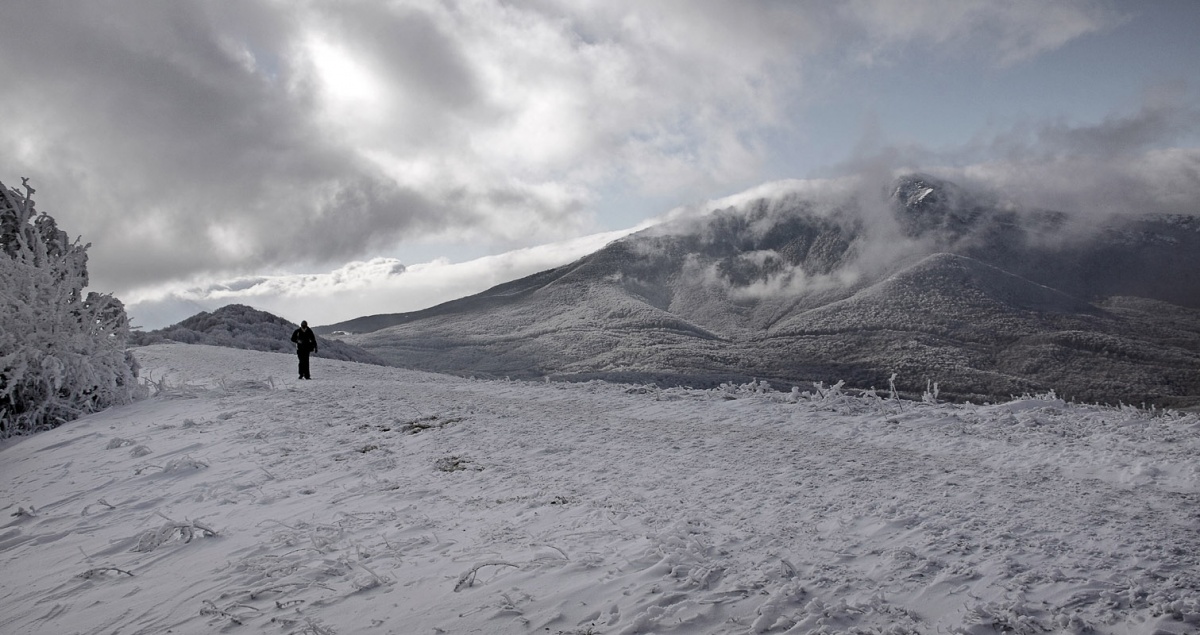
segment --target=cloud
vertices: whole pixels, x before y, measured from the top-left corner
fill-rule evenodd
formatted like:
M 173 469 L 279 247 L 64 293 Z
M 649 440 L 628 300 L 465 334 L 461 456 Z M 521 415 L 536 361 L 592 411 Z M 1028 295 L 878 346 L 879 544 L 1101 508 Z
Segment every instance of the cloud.
M 728 280 L 720 279 L 715 269 L 710 272 L 710 280 L 715 284 L 728 287 L 729 297 L 736 301 L 760 301 L 784 298 L 792 298 L 834 290 L 847 289 L 858 283 L 862 276 L 862 264 L 857 262 L 828 274 L 808 274 L 800 267 L 784 267 L 746 285 L 730 285 Z M 777 254 L 771 254 L 776 262 L 783 260 Z
M 1026 119 L 954 147 L 935 149 L 918 145 L 893 144 L 883 137 L 861 146 L 853 157 L 828 169 L 839 179 L 811 181 L 821 186 L 840 181 L 850 188 L 875 187 L 905 173 L 924 172 L 995 197 L 994 203 L 1020 209 L 1039 209 L 1069 212 L 1089 224 L 1115 215 L 1200 214 L 1200 147 L 1182 146 L 1200 134 L 1200 112 L 1180 86 L 1155 86 L 1147 90 L 1139 106 L 1127 112 L 1110 114 L 1095 122 L 1070 121 L 1064 118 Z M 864 189 L 856 195 L 873 213 L 872 222 L 885 221 L 889 216 L 879 197 Z
M 935 171 L 948 178 L 977 183 L 1001 192 L 1005 199 L 1018 207 L 1047 209 L 1075 213 L 1088 222 L 1117 215 L 1200 214 L 1200 148 L 1152 149 L 1141 154 L 1109 158 L 1090 156 L 1069 156 L 1042 161 L 1001 161 L 978 164 L 955 169 L 940 169 Z
M 1010 203 L 1018 207 L 1051 209 L 1073 213 L 1091 219 L 1117 215 L 1175 214 L 1200 214 L 1200 147 L 1179 147 L 1175 144 L 1200 132 L 1200 113 L 1183 94 L 1168 87 L 1150 91 L 1139 108 L 1130 113 L 1110 115 L 1095 123 L 1071 124 L 1061 120 L 1020 124 L 982 143 L 987 151 L 980 153 L 977 148 L 966 148 L 957 158 L 951 154 L 938 157 L 946 167 L 932 169 L 934 173 L 969 184 L 974 183 L 1000 192 Z M 963 157 L 995 156 L 996 158 L 966 162 Z
M 394 259 L 382 258 L 351 262 L 324 273 L 254 276 L 204 282 L 180 289 L 172 284 L 158 290 L 148 289 L 129 297 L 128 311 L 134 324 L 148 330 L 165 327 L 202 310 L 210 310 L 232 303 L 245 304 L 298 321 L 304 319 L 316 324 L 330 324 L 365 315 L 414 311 L 486 290 L 492 286 L 566 264 L 597 250 L 610 242 L 646 226 L 598 234 L 513 251 L 454 264 L 444 259 L 407 266 Z
M 861 60 L 871 63 L 887 63 L 883 53 L 899 45 L 910 43 L 935 48 L 952 48 L 955 54 L 981 56 L 998 66 L 1009 66 L 1027 61 L 1085 35 L 1113 29 L 1129 18 L 1104 4 L 1080 1 L 1048 3 L 1037 0 L 1014 0 L 1003 2 L 984 0 L 917 0 L 900 3 L 887 0 L 851 0 L 838 5 L 839 17 L 851 32 L 855 32 L 870 45 L 859 53 Z
M 978 48 L 1001 64 L 1014 64 L 1120 20 L 1091 1 L 1062 4 L 928 1 L 898 5 L 884 1 L 839 3 L 593 0 L 583 2 L 470 0 L 455 3 L 210 0 L 183 3 L 123 0 L 63 4 L 19 0 L 8 4 L 0 28 L 0 147 L 0 174 L 33 177 L 41 206 L 91 243 L 92 283 L 117 293 L 196 278 L 234 278 L 277 270 L 327 270 L 349 261 L 366 261 L 418 240 L 453 240 L 516 248 L 596 232 L 606 192 L 700 197 L 756 180 L 770 154 L 768 139 L 791 124 L 794 102 L 812 62 L 830 51 L 858 50 L 875 59 L 913 42 Z
M 1051 231 L 1043 225 L 1033 240 L 1052 242 L 1070 241 L 1108 227 L 1119 217 L 1162 215 L 1200 216 L 1200 147 L 1177 147 L 1173 145 L 1200 130 L 1200 112 L 1176 90 L 1151 89 L 1139 109 L 1107 116 L 1097 122 L 1073 124 L 1059 119 L 1021 122 L 991 136 L 948 150 L 889 145 L 884 141 L 832 170 L 834 178 L 778 181 L 763 184 L 733 195 L 677 208 L 665 215 L 667 222 L 652 230 L 663 234 L 692 233 L 704 237 L 706 231 L 728 232 L 728 224 L 711 224 L 711 213 L 732 208 L 750 212 L 759 220 L 743 228 L 744 237 L 754 238 L 757 224 L 772 227 L 781 217 L 802 212 L 863 230 L 851 246 L 849 258 L 833 275 L 812 275 L 800 267 L 778 266 L 784 260 L 770 250 L 741 255 L 746 270 L 770 273 L 747 283 L 735 283 L 715 264 L 691 263 L 686 274 L 694 284 L 725 287 L 734 299 L 786 299 L 848 287 L 919 255 L 946 248 L 934 235 L 914 239 L 901 230 L 895 215 L 890 188 L 900 176 L 921 172 L 950 181 L 946 194 L 949 198 L 966 197 L 970 203 L 1025 213 L 1049 210 L 1068 213 L 1066 224 Z
M 1021 122 L 988 138 L 978 139 L 974 147 L 969 146 L 963 150 L 982 156 L 1006 157 L 1011 160 L 1047 160 L 1067 156 L 1125 157 L 1142 153 L 1150 149 L 1175 146 L 1185 139 L 1197 140 L 1196 133 L 1200 132 L 1200 109 L 1193 105 L 1193 97 L 1183 85 L 1156 85 L 1145 90 L 1140 103 L 1132 112 L 1115 112 L 1094 123 L 1071 121 L 1064 117 Z
M 22 75 L 5 77 L 5 84 L 24 86 L 37 107 L 18 109 L 11 101 L 4 104 L 6 144 L 22 146 L 42 194 L 43 208 L 71 219 L 69 226 L 95 244 L 91 257 L 106 264 L 105 278 L 135 284 L 207 269 L 245 269 L 305 258 L 323 259 L 380 246 L 395 232 L 447 223 L 446 208 L 393 181 L 319 128 L 308 107 L 317 98 L 306 77 L 283 59 L 255 62 L 250 47 L 256 40 L 232 43 L 208 5 L 150 3 L 130 3 L 116 20 L 111 7 L 95 2 L 69 8 L 24 2 L 4 23 L 41 24 L 56 36 L 42 44 L 4 36 L 4 55 Z M 225 6 L 221 20 L 248 19 L 246 28 L 265 39 L 260 46 L 287 52 L 289 34 L 254 27 L 274 18 Z

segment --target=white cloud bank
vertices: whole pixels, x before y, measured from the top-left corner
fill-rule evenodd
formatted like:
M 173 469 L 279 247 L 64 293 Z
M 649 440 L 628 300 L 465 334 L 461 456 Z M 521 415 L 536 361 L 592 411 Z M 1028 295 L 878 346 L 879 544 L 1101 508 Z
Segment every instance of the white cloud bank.
M 151 291 L 129 298 L 128 311 L 135 325 L 150 330 L 170 325 L 203 310 L 209 311 L 228 304 L 246 304 L 298 322 L 305 319 L 315 326 L 334 323 L 367 315 L 413 311 L 483 291 L 496 285 L 569 263 L 601 248 L 608 243 L 643 228 L 646 224 L 631 229 L 600 233 L 565 241 L 532 247 L 458 263 L 441 260 L 407 266 L 394 259 L 384 258 L 352 262 L 327 273 L 263 276 L 211 282 L 186 288 Z

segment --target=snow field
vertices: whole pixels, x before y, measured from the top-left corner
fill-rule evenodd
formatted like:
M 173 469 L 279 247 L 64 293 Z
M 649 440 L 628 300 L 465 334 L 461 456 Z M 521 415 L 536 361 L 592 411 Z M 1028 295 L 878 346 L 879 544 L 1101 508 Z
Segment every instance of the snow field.
M 7 633 L 628 633 L 1200 633 L 1200 417 L 1068 404 L 1045 396 L 992 405 L 928 404 L 846 396 L 833 389 L 821 397 L 764 391 L 750 386 L 708 391 L 592 383 L 571 385 L 472 380 L 314 358 L 312 382 L 295 382 L 294 356 L 172 343 L 134 351 L 159 394 L 0 448 L 0 482 L 4 482 L 0 536 L 0 632 Z

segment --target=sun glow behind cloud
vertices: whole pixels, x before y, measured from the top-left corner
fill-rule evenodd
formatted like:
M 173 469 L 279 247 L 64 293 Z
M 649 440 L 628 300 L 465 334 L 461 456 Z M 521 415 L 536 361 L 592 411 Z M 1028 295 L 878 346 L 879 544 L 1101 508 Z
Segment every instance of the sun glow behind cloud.
M 313 67 L 329 122 L 348 128 L 360 127 L 365 123 L 378 122 L 386 111 L 384 82 L 377 78 L 363 61 L 358 59 L 345 47 L 313 31 L 304 40 L 304 49 Z

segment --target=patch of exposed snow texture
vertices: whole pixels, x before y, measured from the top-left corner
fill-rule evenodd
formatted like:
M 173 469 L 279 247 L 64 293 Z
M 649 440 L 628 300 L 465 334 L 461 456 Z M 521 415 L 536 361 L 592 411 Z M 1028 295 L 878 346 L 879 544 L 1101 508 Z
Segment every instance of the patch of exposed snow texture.
M 1046 394 L 993 405 L 954 405 L 845 395 L 835 386 L 776 393 L 759 384 L 700 390 L 600 383 L 569 384 L 474 380 L 338 361 L 313 360 L 313 382 L 294 382 L 290 355 L 173 343 L 136 349 L 158 395 L 4 445 L 0 451 L 3 525 L 0 532 L 0 633 L 556 633 L 1193 633 L 1200 629 L 1200 416 L 1069 404 Z

